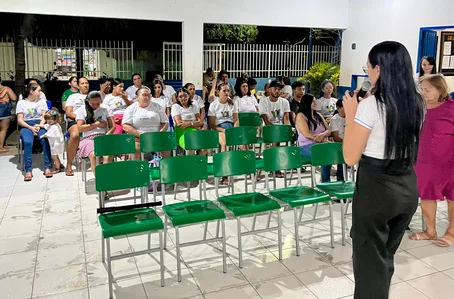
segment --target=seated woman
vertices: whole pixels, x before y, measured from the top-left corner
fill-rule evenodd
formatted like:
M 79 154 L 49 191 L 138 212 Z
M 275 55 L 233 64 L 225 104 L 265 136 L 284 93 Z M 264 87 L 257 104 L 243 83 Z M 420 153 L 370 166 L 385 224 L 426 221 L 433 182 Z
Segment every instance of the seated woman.
M 124 83 L 120 78 L 116 78 L 111 80 L 111 94 L 106 95 L 103 101 L 104 106 L 109 109 L 109 112 L 113 114 L 114 119 L 116 126 L 116 130 L 115 128 L 114 134 L 122 134 L 123 131 L 122 126 L 122 119 L 127 106 L 129 106 L 134 102 L 128 98 L 128 96 L 124 90 Z
M 25 100 L 19 101 L 16 108 L 16 112 L 19 126 L 21 127 L 20 131 L 20 135 L 23 142 L 25 174 L 24 181 L 31 181 L 33 176 L 32 171 L 32 151 L 34 139 L 38 137 L 43 149 L 44 161 L 44 174 L 47 178 L 51 178 L 53 174 L 51 170 L 51 155 L 50 148 L 47 138 L 39 138 L 47 132 L 42 127 L 45 123 L 44 116 L 48 108 L 45 101 L 40 100 L 41 92 L 41 87 L 37 84 L 30 82 L 24 92 L 24 96 Z
M 80 138 L 76 118 L 76 114 L 80 109 L 84 109 L 85 105 L 85 100 L 88 94 L 89 88 L 89 83 L 88 79 L 84 77 L 80 77 L 77 82 L 78 84 L 79 92 L 71 95 L 68 98 L 65 105 L 66 118 L 67 122 L 67 131 L 70 137 L 69 138 L 67 146 L 67 165 L 65 171 L 66 176 L 73 176 L 74 172 L 72 169 L 72 162 L 76 154 L 77 150 L 79 146 Z
M 316 100 L 317 108 L 317 112 L 321 113 L 325 119 L 329 122 L 334 113 L 337 100 L 334 96 L 335 96 L 335 86 L 333 82 L 329 80 L 324 80 L 321 85 L 321 94 L 320 99 Z
M 200 110 L 200 117 L 203 122 L 203 126 L 200 128 L 203 130 L 209 129 L 208 128 L 206 120 L 205 101 L 204 102 L 203 98 L 196 94 L 196 89 L 194 84 L 190 83 L 186 83 L 183 87 L 189 91 L 189 98 L 192 102 L 197 104 Z
M 219 97 L 211 103 L 209 108 L 208 115 L 209 127 L 213 130 L 217 130 L 219 134 L 219 140 L 221 153 L 222 152 L 226 151 L 226 143 L 225 130 L 233 127 L 235 122 L 237 121 L 236 116 L 233 112 L 234 112 L 234 105 L 233 101 L 230 97 L 230 89 L 228 85 L 224 83 L 220 83 L 217 87 Z M 228 184 L 228 178 L 224 177 L 221 182 L 221 184 Z M 216 87 L 216 80 L 214 80 L 212 85 Z M 211 94 L 214 98 L 214 87 L 213 88 Z
M 187 89 L 183 88 L 177 91 L 177 103 L 172 105 L 171 114 L 173 118 L 175 126 L 175 130 L 177 137 L 178 144 L 185 150 L 184 139 L 184 134 L 190 131 L 194 131 L 202 127 L 203 123 L 200 117 L 200 110 L 197 103 L 193 102 L 189 99 L 190 93 Z M 198 153 L 200 155 L 206 155 L 207 152 L 204 150 L 199 150 Z M 187 151 L 189 155 L 193 155 L 195 151 L 191 150 Z
M 113 133 L 115 129 L 115 123 L 112 116 L 108 112 L 107 108 L 101 107 L 101 95 L 99 91 L 91 91 L 88 95 L 85 101 L 85 107 L 77 111 L 76 119 L 77 123 L 78 131 L 83 133 L 79 146 L 78 156 L 82 158 L 89 158 L 93 174 L 95 174 L 96 159 L 94 153 L 94 139 L 95 137 Z M 109 157 L 103 157 L 105 163 L 109 162 Z
M 168 128 L 168 119 L 163 108 L 158 104 L 151 101 L 151 90 L 145 86 L 141 86 L 136 92 L 136 99 L 138 100 L 128 107 L 125 112 L 122 121 L 123 129 L 126 133 L 134 135 L 136 138 L 136 152 L 134 156 L 135 160 L 141 160 L 140 145 L 140 134 L 150 132 L 166 132 Z M 161 152 L 161 156 L 165 158 L 170 156 L 170 152 L 166 151 L 167 152 Z
M 243 113 L 250 113 L 259 112 L 259 105 L 256 98 L 252 94 L 248 84 L 249 79 L 241 77 L 237 79 L 235 86 L 235 93 L 236 95 L 233 100 L 234 100 L 235 110 L 234 114 Z
M 307 158 L 311 159 L 311 148 L 314 144 L 319 143 L 327 142 L 331 132 L 329 129 L 328 125 L 320 113 L 316 112 L 317 106 L 316 101 L 314 96 L 310 94 L 305 94 L 302 98 L 299 111 L 296 118 L 296 127 L 298 134 L 298 143 L 300 148 L 301 154 Z M 329 182 L 330 178 L 330 171 L 326 171 L 326 168 L 322 167 L 321 169 L 322 175 L 322 182 Z

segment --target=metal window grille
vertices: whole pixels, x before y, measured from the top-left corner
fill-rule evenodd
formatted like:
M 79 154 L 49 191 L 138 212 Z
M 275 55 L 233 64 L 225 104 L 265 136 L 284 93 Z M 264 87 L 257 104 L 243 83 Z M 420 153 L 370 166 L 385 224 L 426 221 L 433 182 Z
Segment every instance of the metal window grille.
M 238 77 L 244 72 L 255 78 L 265 77 L 269 78 L 290 73 L 291 76 L 303 76 L 308 70 L 308 58 L 309 50 L 308 45 L 302 45 L 288 46 L 284 44 L 204 44 L 203 57 L 203 62 L 204 70 L 210 67 L 217 73 L 221 70 L 225 70 L 229 72 L 231 77 Z M 174 80 L 182 80 L 182 43 L 166 42 L 163 45 L 163 71 L 165 79 Z M 339 47 L 314 45 L 312 49 L 312 63 L 323 62 L 339 63 L 340 53 Z
M 24 41 L 25 61 L 26 68 L 25 70 L 25 78 L 38 77 L 45 77 L 48 72 L 52 72 L 53 76 L 61 80 L 67 80 L 72 76 L 82 75 L 90 79 L 95 79 L 105 74 L 112 77 L 116 77 L 124 79 L 129 79 L 133 70 L 133 41 L 117 41 L 50 39 L 40 39 L 37 38 Z M 0 73 L 3 78 L 7 78 L 9 70 L 15 73 L 15 66 L 14 45 L 12 40 L 6 40 L 0 39 Z

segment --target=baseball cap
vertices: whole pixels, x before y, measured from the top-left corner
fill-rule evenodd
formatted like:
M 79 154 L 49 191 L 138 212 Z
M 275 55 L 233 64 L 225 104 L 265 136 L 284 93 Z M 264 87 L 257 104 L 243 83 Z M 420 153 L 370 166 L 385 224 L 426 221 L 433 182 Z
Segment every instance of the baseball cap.
M 271 81 L 269 86 L 270 88 L 275 87 L 283 88 L 284 87 L 282 83 L 281 82 L 277 80 L 272 80 L 274 81 Z

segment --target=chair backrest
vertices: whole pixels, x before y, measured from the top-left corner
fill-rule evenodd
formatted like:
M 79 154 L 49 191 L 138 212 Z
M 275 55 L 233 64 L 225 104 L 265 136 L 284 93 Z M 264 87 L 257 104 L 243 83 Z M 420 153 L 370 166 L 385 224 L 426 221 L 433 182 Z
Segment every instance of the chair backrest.
M 239 124 L 241 126 L 253 126 L 255 127 L 260 126 L 260 125 L 262 121 L 259 113 L 255 112 L 251 112 L 253 113 L 240 113 L 238 114 Z
M 321 143 L 319 144 L 314 144 L 311 148 L 311 164 L 314 166 L 318 166 L 338 164 L 345 164 L 344 160 L 342 147 L 342 143 Z
M 95 178 L 96 189 L 98 192 L 118 190 L 146 187 L 150 184 L 150 178 L 148 161 L 132 160 L 130 161 L 123 161 L 112 163 L 108 163 L 96 166 L 96 180 Z
M 214 171 L 213 175 L 216 177 L 230 176 L 235 175 L 241 175 L 255 173 L 256 169 L 256 159 L 254 151 L 228 151 L 226 152 L 217 153 L 213 155 L 213 167 Z
M 257 142 L 256 129 L 255 127 L 251 126 L 242 126 L 238 127 L 230 128 L 225 130 L 226 144 L 228 146 L 234 146 L 241 145 L 252 144 Z
M 198 131 L 186 132 L 184 136 L 185 149 L 190 150 L 195 150 L 219 148 L 219 136 L 218 131 L 212 130 L 196 130 Z
M 144 133 L 140 135 L 140 151 L 143 153 L 157 152 L 166 151 L 171 151 L 177 149 L 176 136 L 174 132 L 147 132 L 149 133 Z
M 106 135 L 98 136 L 94 138 L 94 152 L 95 156 L 113 156 L 125 154 L 134 154 L 136 150 L 135 143 L 135 136 L 131 134 L 112 134 Z
M 263 127 L 262 132 L 263 143 L 284 142 L 288 142 L 292 141 L 292 134 L 293 136 L 292 127 L 289 125 L 268 125 Z
M 264 150 L 263 154 L 264 162 L 264 171 L 269 172 L 283 170 L 297 169 L 302 167 L 303 159 L 299 147 L 289 146 L 284 147 L 274 147 Z
M 191 155 L 187 156 L 176 156 L 163 159 L 160 162 L 159 169 L 160 167 L 160 180 L 162 184 L 168 184 L 177 183 L 200 180 L 206 180 L 208 176 L 207 161 L 207 156 Z

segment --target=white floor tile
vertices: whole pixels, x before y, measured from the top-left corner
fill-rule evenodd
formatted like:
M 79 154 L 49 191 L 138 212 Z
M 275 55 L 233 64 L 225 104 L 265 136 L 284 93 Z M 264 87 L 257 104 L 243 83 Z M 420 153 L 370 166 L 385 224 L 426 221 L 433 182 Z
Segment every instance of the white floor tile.
M 68 292 L 62 293 L 46 296 L 39 297 L 35 297 L 33 298 L 40 299 L 89 299 L 89 294 L 88 289 L 81 289 L 83 290 L 79 290 Z
M 33 272 L 35 267 L 36 259 L 36 251 L 29 251 L 25 252 L 4 255 L 0 255 L 0 272 L 1 270 L 0 278 L 4 275 L 13 275 L 17 274 Z
M 0 289 L 2 293 L 2 298 L 31 298 L 32 293 L 33 281 L 33 274 L 29 273 L 21 273 L 23 274 L 11 275 L 0 275 Z
M 446 269 L 454 268 L 454 252 L 451 252 L 445 248 L 439 247 L 434 244 L 429 245 L 407 250 L 407 252 L 429 265 L 438 270 L 439 271 L 448 270 Z
M 418 259 L 406 252 L 400 252 L 395 255 L 395 274 L 404 280 L 408 280 L 427 275 L 437 272 L 437 270 Z
M 190 267 L 188 268 L 198 285 L 203 294 L 219 291 L 235 287 L 244 285 L 248 285 L 249 283 L 236 266 L 230 263 L 227 268 L 227 273 L 223 273 L 223 269 L 222 262 L 217 262 L 215 263 L 206 264 L 202 266 Z
M 313 249 L 306 246 L 302 246 L 304 247 L 300 247 L 300 256 L 296 256 L 296 251 L 293 249 L 289 249 L 283 250 L 283 259 L 282 263 L 293 273 L 299 273 L 331 266 L 323 257 L 316 253 Z M 272 252 L 278 259 L 278 250 Z
M 25 235 L 17 235 L 1 238 L 0 239 L 0 255 L 7 254 L 17 253 L 29 251 L 36 251 L 38 244 L 38 236 L 32 237 Z
M 428 297 L 414 288 L 409 284 L 405 282 L 401 282 L 391 286 L 390 289 L 390 293 L 389 298 L 392 299 L 427 299 Z M 442 298 L 444 297 L 439 297 L 437 298 L 433 298 L 435 299 Z
M 449 298 L 453 296 L 454 292 L 454 280 L 448 276 L 442 273 L 436 273 L 408 281 L 406 282 L 430 298 L 436 299 L 437 298 Z
M 113 291 L 114 299 L 124 299 L 128 298 L 141 299 L 146 299 L 147 297 L 145 293 L 144 288 L 140 279 L 136 278 L 132 279 L 118 281 L 113 284 Z M 108 284 L 105 284 L 89 288 L 90 299 L 94 299 L 109 298 Z
M 127 280 L 129 279 L 140 278 L 136 263 L 134 258 L 126 258 L 128 259 L 123 259 L 112 261 L 112 273 L 115 280 Z M 108 283 L 107 267 L 107 260 L 105 264 L 101 262 L 88 263 L 87 266 L 88 281 L 89 287 L 99 286 Z
M 306 299 L 317 299 L 312 292 L 299 281 L 295 276 L 291 275 L 291 276 L 282 277 L 267 281 L 253 283 L 252 285 L 259 294 L 263 299 L 272 298 L 283 298 Z
M 322 299 L 327 299 L 338 298 L 348 296 L 353 294 L 354 290 L 354 283 L 344 275 L 344 274 L 334 267 L 329 267 L 322 269 L 296 274 L 297 278 L 307 286 L 312 293 L 314 293 L 317 298 Z
M 165 299 L 182 298 L 188 298 L 201 295 L 200 289 L 194 279 L 190 273 L 187 269 L 182 269 L 182 282 L 177 282 L 177 272 L 165 272 L 165 287 L 161 287 L 161 277 L 159 273 L 149 275 L 145 275 L 141 276 L 142 281 L 148 298 L 161 298 Z
M 257 292 L 253 287 L 249 285 L 244 285 L 246 286 L 242 286 L 229 289 L 204 295 L 206 299 L 233 299 L 231 298 L 240 299 L 259 299 L 261 298 Z
M 39 271 L 57 268 L 65 267 L 71 265 L 81 264 L 85 264 L 84 244 L 75 244 L 73 245 L 65 245 L 63 246 L 45 249 L 41 249 L 38 251 L 37 264 L 37 271 Z
M 81 289 L 85 289 L 88 287 L 87 282 L 87 274 L 85 265 L 81 264 L 82 265 L 75 265 L 67 266 L 63 268 L 40 271 L 36 271 L 33 290 L 33 297 L 58 294 L 60 293 L 73 291 Z

